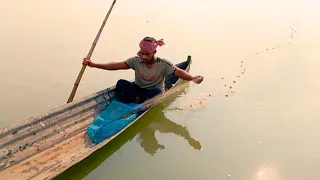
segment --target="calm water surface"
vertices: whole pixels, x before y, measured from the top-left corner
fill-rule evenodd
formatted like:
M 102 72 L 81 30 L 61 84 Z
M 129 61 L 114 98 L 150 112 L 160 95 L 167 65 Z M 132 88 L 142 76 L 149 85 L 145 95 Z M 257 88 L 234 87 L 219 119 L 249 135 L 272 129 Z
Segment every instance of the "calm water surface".
M 147 0 L 119 0 L 115 6 L 92 57 L 96 62 L 122 61 L 137 54 L 139 40 L 146 36 L 153 36 L 158 39 L 163 38 L 166 44 L 158 50 L 158 55 L 166 58 L 174 63 L 178 63 L 191 55 L 193 59 L 190 73 L 202 75 L 206 78 L 201 85 L 190 84 L 183 93 L 157 106 L 144 117 L 113 141 L 61 175 L 57 179 L 195 179 L 280 180 L 293 180 L 320 179 L 320 153 L 320 122 L 320 85 L 319 81 L 320 75 L 320 39 L 319 2 L 310 0 L 254 1 L 253 0 L 229 1 L 189 0 L 163 1 Z M 66 102 L 81 67 L 81 60 L 88 53 L 92 42 L 112 2 L 111 0 L 85 1 L 70 0 L 42 1 L 38 0 L 24 1 L 0 1 L 0 46 L 2 58 L 0 69 L 0 127 L 4 127 L 27 118 L 39 115 Z M 113 85 L 120 78 L 133 79 L 133 71 L 105 71 L 87 68 L 75 97 L 76 99 Z

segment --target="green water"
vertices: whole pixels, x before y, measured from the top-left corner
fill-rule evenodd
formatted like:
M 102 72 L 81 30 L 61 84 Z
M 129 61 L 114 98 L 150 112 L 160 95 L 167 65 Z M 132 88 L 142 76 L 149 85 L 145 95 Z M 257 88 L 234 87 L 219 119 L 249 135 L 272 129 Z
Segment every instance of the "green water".
M 190 72 L 195 75 L 203 75 L 206 79 L 199 85 L 191 83 L 184 93 L 157 106 L 131 127 L 111 142 L 55 179 L 191 179 L 286 180 L 318 179 L 320 175 L 318 171 L 320 163 L 319 121 L 320 115 L 320 82 L 320 62 L 320 27 L 318 3 L 311 0 L 255 1 L 251 0 L 233 1 L 184 0 L 168 1 L 141 0 L 137 1 L 119 0 L 114 8 L 93 54 L 92 59 L 99 62 L 121 61 L 135 55 L 138 50 L 138 42 L 145 36 L 153 36 L 158 39 L 163 38 L 166 45 L 158 49 L 158 55 L 166 58 L 174 63 L 179 63 L 191 54 L 193 61 Z M 50 2 L 35 0 L 25 2 L 14 0 L 0 3 L 0 47 L 3 59 L 0 68 L 0 99 L 1 127 L 41 114 L 66 102 L 81 67 L 81 60 L 88 53 L 92 42 L 112 1 L 65 1 L 59 0 Z M 113 85 L 120 78 L 133 79 L 133 71 L 106 71 L 94 69 L 87 69 L 78 88 L 76 99 Z

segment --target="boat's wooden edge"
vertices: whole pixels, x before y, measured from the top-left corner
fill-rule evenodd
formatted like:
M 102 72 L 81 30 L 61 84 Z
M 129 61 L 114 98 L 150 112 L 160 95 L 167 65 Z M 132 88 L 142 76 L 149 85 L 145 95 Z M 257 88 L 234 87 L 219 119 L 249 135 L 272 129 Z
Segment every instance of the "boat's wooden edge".
M 0 138 L 4 136 L 9 133 L 14 133 L 19 130 L 20 127 L 26 124 L 31 123 L 38 120 L 54 114 L 64 112 L 68 110 L 76 107 L 88 101 L 94 100 L 95 99 L 101 96 L 106 96 L 107 98 L 107 92 L 110 90 L 115 88 L 115 86 L 111 86 L 113 87 L 107 88 L 102 90 L 83 97 L 76 99 L 72 102 L 65 104 L 59 106 L 42 113 L 41 114 L 34 117 L 31 117 L 18 122 L 12 124 L 7 126 L 0 129 Z

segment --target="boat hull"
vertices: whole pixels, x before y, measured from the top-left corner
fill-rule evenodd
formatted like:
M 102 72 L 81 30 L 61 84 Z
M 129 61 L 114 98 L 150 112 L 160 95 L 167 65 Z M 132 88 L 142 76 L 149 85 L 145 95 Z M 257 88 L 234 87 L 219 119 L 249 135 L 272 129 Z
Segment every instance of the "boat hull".
M 91 124 L 97 114 L 107 107 L 115 97 L 114 86 L 77 100 L 68 104 L 63 105 L 40 116 L 25 120 L 0 130 L 0 180 L 13 179 L 52 179 L 75 164 L 84 159 L 94 152 L 102 147 L 115 138 L 138 120 L 153 107 L 165 99 L 163 96 L 167 97 L 178 92 L 183 84 L 188 83 L 171 75 L 165 79 L 166 93 L 155 97 L 150 100 L 148 104 L 148 109 L 135 120 L 119 132 L 99 144 L 95 144 L 90 141 L 86 134 L 87 127 Z M 189 72 L 191 62 L 190 55 L 187 60 L 176 65 Z

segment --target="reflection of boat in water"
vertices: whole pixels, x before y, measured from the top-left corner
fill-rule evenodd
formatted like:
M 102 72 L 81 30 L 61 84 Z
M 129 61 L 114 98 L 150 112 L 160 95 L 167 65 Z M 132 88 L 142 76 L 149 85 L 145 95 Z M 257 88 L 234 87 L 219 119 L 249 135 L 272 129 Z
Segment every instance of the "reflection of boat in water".
M 142 149 L 147 153 L 151 155 L 156 154 L 160 150 L 164 149 L 166 146 L 161 145 L 155 137 L 155 132 L 159 131 L 161 133 L 172 133 L 185 139 L 186 139 L 190 146 L 191 146 L 195 149 L 200 150 L 201 146 L 199 142 L 192 138 L 186 128 L 178 124 L 177 124 L 165 117 L 164 110 L 167 107 L 173 102 L 178 93 L 171 98 L 163 103 L 156 106 L 146 114 L 138 121 L 121 134 L 115 139 L 111 141 L 106 145 L 89 156 L 85 159 L 64 172 L 60 175 L 55 178 L 55 180 L 70 179 L 82 179 L 95 169 L 108 158 L 120 149 L 122 146 L 136 138 Z
M 93 120 L 95 116 L 104 110 L 116 97 L 114 91 L 114 86 L 78 100 L 61 106 L 40 116 L 32 118 L 22 121 L 0 130 L 0 177 L 3 179 L 51 179 L 74 165 L 104 146 L 122 133 L 126 133 L 125 130 L 143 116 L 157 104 L 174 94 L 178 92 L 181 87 L 188 83 L 172 75 L 166 77 L 165 83 L 166 91 L 143 103 L 145 110 L 142 114 L 120 131 L 109 138 L 98 144 L 91 143 L 86 134 L 86 130 Z M 190 55 L 187 60 L 176 65 L 184 70 L 189 71 L 191 63 Z M 142 136 L 142 144 L 147 142 L 151 143 L 153 139 L 147 140 L 150 137 Z M 142 145 L 146 151 L 154 152 L 152 148 Z M 173 125 L 167 122 L 169 128 Z M 186 134 L 181 129 L 181 134 Z M 158 147 L 163 148 L 163 146 Z

